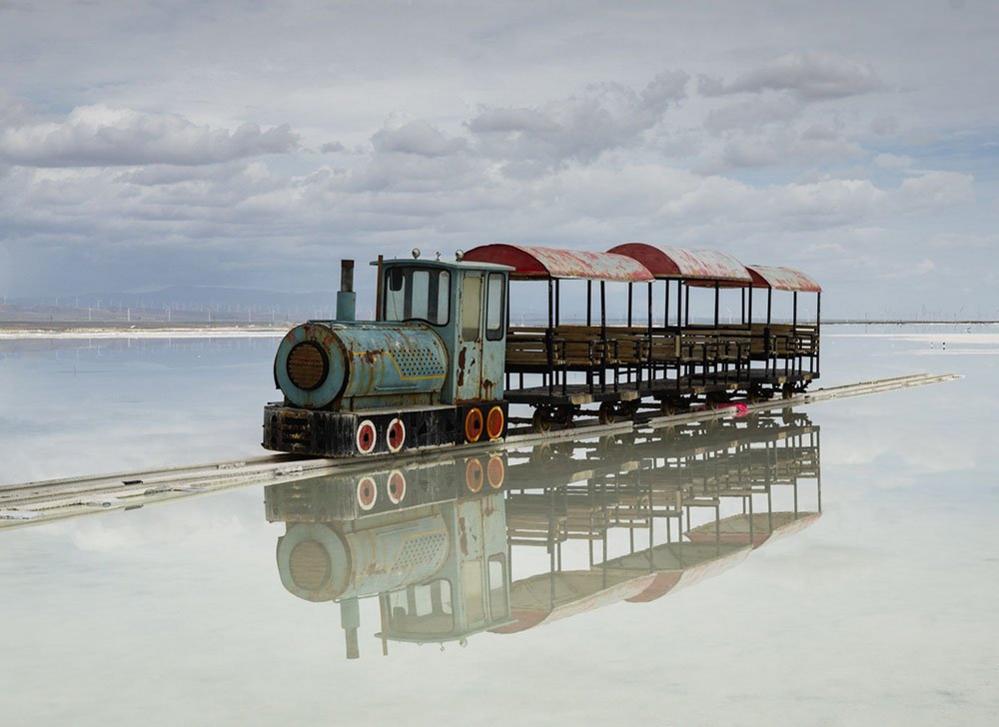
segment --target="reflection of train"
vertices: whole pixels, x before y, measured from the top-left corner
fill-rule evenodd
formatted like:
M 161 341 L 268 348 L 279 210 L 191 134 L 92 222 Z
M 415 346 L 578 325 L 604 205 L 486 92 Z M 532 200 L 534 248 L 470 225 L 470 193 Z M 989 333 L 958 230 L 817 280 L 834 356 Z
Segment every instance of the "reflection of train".
M 460 642 L 479 632 L 512 633 L 618 601 L 647 602 L 733 566 L 762 544 L 811 524 L 821 512 L 818 428 L 802 415 L 785 419 L 755 416 L 708 425 L 688 424 L 667 435 L 656 430 L 581 443 L 559 443 L 510 454 L 509 458 L 471 458 L 355 476 L 343 475 L 272 486 L 266 492 L 267 519 L 288 525 L 277 546 L 278 569 L 285 588 L 301 599 L 339 603 L 349 657 L 359 656 L 360 599 L 377 598 L 383 648 L 391 641 L 426 643 Z M 812 481 L 815 490 L 799 491 L 802 480 Z M 541 548 L 546 568 L 529 551 Z M 535 572 L 516 573 L 520 561 Z M 569 560 L 585 562 L 583 567 L 567 567 Z
M 273 450 L 325 456 L 364 455 L 504 438 L 511 403 L 532 407 L 534 429 L 569 426 L 583 413 L 597 414 L 603 422 L 636 415 L 642 405 L 671 413 L 698 401 L 716 402 L 734 397 L 761 398 L 803 390 L 819 373 L 819 285 L 788 267 L 745 266 L 723 253 L 629 243 L 601 253 L 512 245 L 483 245 L 454 260 L 378 260 L 375 321 L 354 320 L 353 262 L 345 260 L 335 320 L 313 320 L 291 329 L 280 343 L 274 362 L 274 380 L 284 399 L 265 408 L 263 446 Z M 547 325 L 511 327 L 510 280 L 547 281 Z M 586 281 L 586 322 L 569 322 L 561 307 L 561 287 L 569 280 Z M 605 287 L 614 283 L 627 286 L 627 321 L 621 326 L 608 321 Z M 783 321 L 773 311 L 773 291 L 790 291 L 791 314 Z M 812 323 L 799 318 L 798 296 L 806 292 L 817 296 Z M 722 299 L 737 294 L 738 316 L 722 314 Z M 647 290 L 640 317 L 633 298 L 636 284 Z M 707 290 L 714 304 L 697 311 L 696 298 Z M 600 319 L 594 320 L 594 283 L 599 285 Z M 766 296 L 755 306 L 755 290 Z

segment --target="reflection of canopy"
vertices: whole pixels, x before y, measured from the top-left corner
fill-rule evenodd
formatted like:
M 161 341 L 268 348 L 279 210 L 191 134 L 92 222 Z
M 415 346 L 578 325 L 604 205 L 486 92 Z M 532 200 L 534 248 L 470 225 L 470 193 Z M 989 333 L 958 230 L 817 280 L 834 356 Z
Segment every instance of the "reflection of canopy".
M 746 514 L 734 515 L 720 520 L 718 524 L 718 538 L 720 542 L 729 544 L 750 545 L 755 549 L 764 543 L 785 535 L 794 533 L 810 525 L 820 516 L 820 512 L 778 512 L 768 513 L 764 512 L 752 514 L 752 542 L 750 542 L 750 516 Z M 716 540 L 715 522 L 709 522 L 694 528 L 687 533 L 691 542 L 712 543 Z
M 746 268 L 752 276 L 753 287 L 762 288 L 769 288 L 778 290 L 821 293 L 821 287 L 818 282 L 798 270 L 782 266 L 747 265 Z
M 749 286 L 752 280 L 748 271 L 739 261 L 723 252 L 712 250 L 693 250 L 635 242 L 622 244 L 612 248 L 609 252 L 627 256 L 639 262 L 651 272 L 657 279 L 672 278 L 682 278 L 688 281 L 719 282 L 729 286 L 736 285 Z
M 767 513 L 756 514 L 753 521 L 754 531 L 753 544 L 749 542 L 748 515 L 736 515 L 719 521 L 720 535 L 716 542 L 714 521 L 689 531 L 690 542 L 661 544 L 650 550 L 641 550 L 594 566 L 590 571 L 568 571 L 535 575 L 512 584 L 511 603 L 513 623 L 489 630 L 498 633 L 512 633 L 623 601 L 635 603 L 648 602 L 721 573 L 738 564 L 757 547 L 777 537 L 796 532 L 811 524 L 821 515 L 817 512 L 771 512 L 773 528 L 768 528 Z
M 654 279 L 650 272 L 640 263 L 627 256 L 609 253 L 573 250 L 510 244 L 497 243 L 479 246 L 464 253 L 462 260 L 495 263 L 514 267 L 511 278 L 518 279 L 550 278 L 559 279 L 578 279 L 632 282 L 647 282 Z

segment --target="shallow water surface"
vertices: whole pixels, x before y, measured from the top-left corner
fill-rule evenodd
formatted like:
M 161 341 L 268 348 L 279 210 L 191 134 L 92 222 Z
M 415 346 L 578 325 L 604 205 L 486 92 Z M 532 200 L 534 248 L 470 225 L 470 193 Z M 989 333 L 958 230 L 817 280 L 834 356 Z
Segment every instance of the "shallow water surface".
M 999 706 L 996 605 L 999 601 L 999 492 L 994 445 L 998 336 L 987 330 L 830 329 L 824 341 L 823 385 L 919 371 L 960 372 L 961 382 L 816 405 L 802 411 L 484 456 L 231 491 L 27 527 L 0 529 L 3 723 L 292 724 L 326 723 L 617 724 L 642 720 L 657 724 L 990 724 Z M 0 343 L 0 457 L 3 482 L 258 454 L 261 403 L 273 396 L 270 368 L 273 340 Z

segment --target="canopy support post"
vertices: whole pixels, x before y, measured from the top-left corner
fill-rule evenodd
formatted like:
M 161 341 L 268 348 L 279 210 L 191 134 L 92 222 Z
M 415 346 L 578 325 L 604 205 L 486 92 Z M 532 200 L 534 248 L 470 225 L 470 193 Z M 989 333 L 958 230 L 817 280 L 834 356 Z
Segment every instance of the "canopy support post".
M 559 326 L 560 320 L 560 280 L 555 278 L 555 303 L 554 324 L 556 328 Z
M 607 348 L 606 329 L 606 286 L 605 281 L 601 280 L 600 285 L 601 313 L 601 337 L 602 353 L 601 360 L 605 357 Z M 606 390 L 606 366 L 601 366 L 600 371 L 601 385 L 602 389 Z
M 720 316 L 720 290 L 719 283 L 716 281 L 714 288 L 714 327 L 718 329 Z
M 592 280 L 586 280 L 587 292 L 587 314 L 586 321 L 587 327 L 592 327 Z
M 689 312 L 690 306 L 690 287 L 689 283 L 685 286 L 684 317 L 684 326 L 689 328 L 690 316 Z
M 665 290 L 664 321 L 664 328 L 668 328 L 669 324 L 670 304 L 670 283 L 669 279 L 665 279 Z
M 633 283 L 629 282 L 628 285 L 628 297 L 627 320 L 627 324 L 628 328 L 632 328 L 633 318 Z

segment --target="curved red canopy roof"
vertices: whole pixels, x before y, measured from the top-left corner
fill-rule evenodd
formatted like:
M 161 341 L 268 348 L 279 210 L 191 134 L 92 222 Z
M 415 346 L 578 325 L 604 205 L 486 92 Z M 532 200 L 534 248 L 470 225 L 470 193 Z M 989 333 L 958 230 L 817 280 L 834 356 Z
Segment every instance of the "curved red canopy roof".
M 464 253 L 462 260 L 502 264 L 515 268 L 510 277 L 521 279 L 551 278 L 566 279 L 580 279 L 631 282 L 648 282 L 654 280 L 653 275 L 639 262 L 630 257 L 618 254 L 501 243 L 496 243 L 476 247 Z
M 638 242 L 622 244 L 611 248 L 610 252 L 628 256 L 641 263 L 657 278 L 681 278 L 690 281 L 720 282 L 729 285 L 750 285 L 752 281 L 750 274 L 738 260 L 720 251 L 699 249 L 693 250 Z
M 747 265 L 746 268 L 753 277 L 753 287 L 790 291 L 819 293 L 822 289 L 819 283 L 802 272 L 788 267 L 778 266 Z

